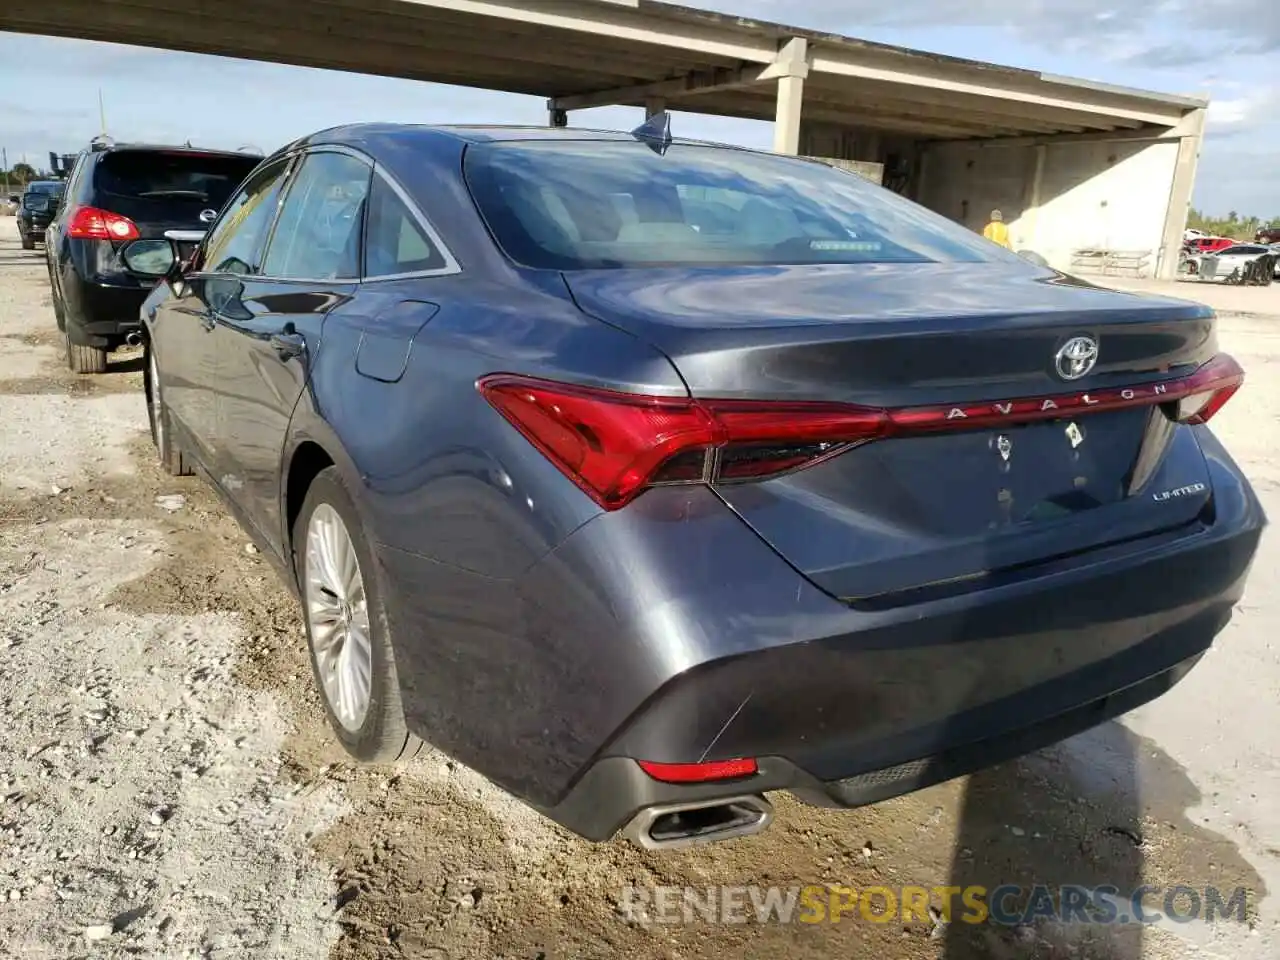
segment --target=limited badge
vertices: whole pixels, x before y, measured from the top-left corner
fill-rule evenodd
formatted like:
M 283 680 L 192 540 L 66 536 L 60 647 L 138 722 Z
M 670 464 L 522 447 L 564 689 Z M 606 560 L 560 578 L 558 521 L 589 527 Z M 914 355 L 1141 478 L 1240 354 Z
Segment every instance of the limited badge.
M 1070 442 L 1073 449 L 1079 446 L 1084 440 L 1084 435 L 1076 423 L 1072 422 L 1068 426 L 1065 431 L 1066 435 Z

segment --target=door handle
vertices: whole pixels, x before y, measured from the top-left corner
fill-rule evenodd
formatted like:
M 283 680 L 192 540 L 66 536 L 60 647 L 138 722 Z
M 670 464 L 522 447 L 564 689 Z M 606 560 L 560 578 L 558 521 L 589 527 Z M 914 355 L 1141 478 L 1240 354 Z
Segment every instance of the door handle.
M 280 332 L 270 335 L 270 343 L 281 361 L 287 361 L 300 356 L 305 352 L 306 344 L 305 339 L 301 334 L 294 332 Z

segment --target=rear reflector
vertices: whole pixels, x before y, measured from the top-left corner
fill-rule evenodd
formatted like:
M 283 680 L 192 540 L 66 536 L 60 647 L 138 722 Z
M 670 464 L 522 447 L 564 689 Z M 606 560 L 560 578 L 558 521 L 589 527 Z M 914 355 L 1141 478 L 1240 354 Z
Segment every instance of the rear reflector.
M 694 763 L 658 763 L 647 761 L 636 761 L 643 771 L 652 778 L 667 783 L 698 783 L 734 779 L 754 775 L 757 771 L 757 761 L 752 758 L 735 759 Z
M 136 225 L 131 219 L 108 211 L 88 206 L 76 208 L 67 230 L 69 237 L 79 239 L 96 239 L 121 241 L 137 239 L 141 236 Z
M 604 509 L 619 509 L 649 486 L 758 480 L 814 465 L 858 445 L 878 439 L 1081 416 L 1131 407 L 1160 406 L 1173 421 L 1202 425 L 1220 409 L 1242 384 L 1244 373 L 1231 356 L 1219 355 L 1186 377 L 1133 386 L 1036 397 L 893 409 L 873 408 L 839 403 L 709 399 L 632 394 L 505 374 L 488 375 L 476 383 L 483 396 L 538 449 Z

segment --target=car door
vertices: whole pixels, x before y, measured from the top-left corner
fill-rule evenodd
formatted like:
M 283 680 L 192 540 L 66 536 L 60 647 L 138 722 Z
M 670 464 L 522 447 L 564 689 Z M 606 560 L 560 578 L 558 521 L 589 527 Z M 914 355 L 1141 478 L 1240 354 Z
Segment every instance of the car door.
M 352 297 L 358 286 L 365 203 L 372 174 L 372 163 L 349 151 L 323 147 L 303 156 L 284 199 L 258 275 L 245 278 L 234 310 L 223 310 L 218 319 L 221 396 L 219 435 L 223 438 L 222 468 L 229 481 L 242 490 L 241 503 L 258 532 L 284 556 L 279 499 L 282 448 L 292 413 L 307 382 L 313 359 L 319 349 L 325 314 Z
M 215 333 L 220 317 L 235 317 L 243 311 L 241 292 L 244 278 L 256 270 L 288 174 L 291 158 L 283 158 L 257 171 L 227 206 L 196 253 L 184 277 L 172 286 L 173 294 L 160 304 L 152 324 L 152 344 L 171 422 L 184 446 L 229 493 L 236 494 L 234 484 L 228 484 L 221 468 L 222 441 L 218 420 L 220 364 Z

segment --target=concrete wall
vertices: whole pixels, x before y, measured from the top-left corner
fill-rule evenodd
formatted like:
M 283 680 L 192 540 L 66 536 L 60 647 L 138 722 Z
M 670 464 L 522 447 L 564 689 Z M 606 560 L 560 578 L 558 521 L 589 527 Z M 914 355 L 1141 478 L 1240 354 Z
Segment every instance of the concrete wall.
M 878 173 L 871 167 L 855 171 L 864 175 L 873 174 L 871 178 L 898 192 L 910 195 L 910 187 L 919 163 L 920 149 L 915 138 L 892 133 L 822 122 L 801 121 L 799 152 L 802 156 L 827 158 L 857 163 L 879 165 Z
M 1159 141 L 1067 142 L 1036 146 L 1001 147 L 961 143 L 935 144 L 926 149 L 920 199 L 925 205 L 973 229 L 980 230 L 994 207 L 1003 211 L 1016 249 L 1033 249 L 1059 269 L 1070 270 L 1073 250 L 1088 247 L 1148 253 L 1148 273 L 1153 275 L 1157 268 L 1178 151 L 1177 140 Z

